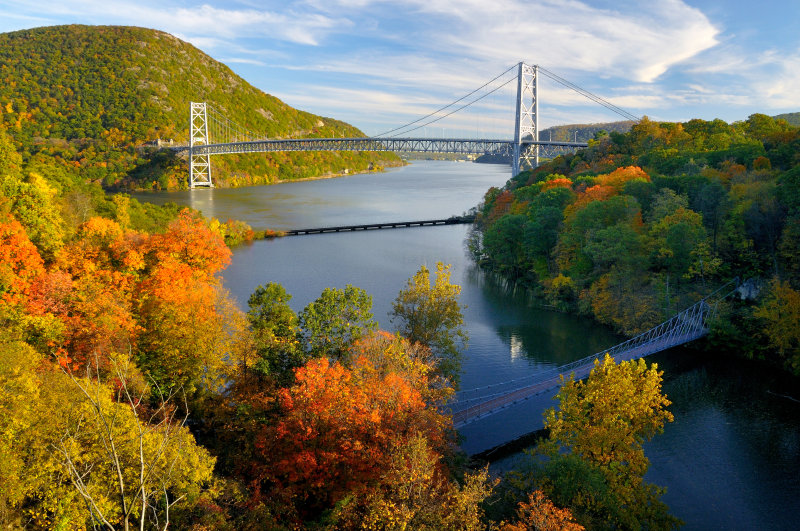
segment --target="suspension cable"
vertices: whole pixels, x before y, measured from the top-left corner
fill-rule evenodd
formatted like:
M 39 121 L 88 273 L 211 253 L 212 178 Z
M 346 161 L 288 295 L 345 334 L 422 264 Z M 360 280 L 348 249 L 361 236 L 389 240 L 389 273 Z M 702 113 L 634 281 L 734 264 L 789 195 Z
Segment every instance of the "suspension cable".
M 428 114 L 418 119 L 379 134 L 374 137 L 381 137 L 423 121 L 471 96 L 492 83 L 518 66 L 515 64 L 510 67 L 506 70 L 481 86 L 462 97 Z
M 538 70 L 548 77 L 568 88 L 569 88 L 589 99 L 626 118 L 637 122 L 642 119 L 632 114 L 604 99 L 572 83 L 548 70 L 543 67 L 539 66 Z
M 391 138 L 395 138 L 401 134 L 405 134 L 419 129 L 448 117 L 453 114 L 470 106 L 504 87 L 513 81 L 518 80 L 515 78 L 510 78 L 509 80 L 496 88 L 480 96 L 474 100 L 455 109 L 448 113 L 405 131 L 391 135 Z M 465 98 L 461 98 L 458 102 Z M 417 122 L 422 119 L 415 121 Z M 452 105 L 451 103 L 448 107 Z

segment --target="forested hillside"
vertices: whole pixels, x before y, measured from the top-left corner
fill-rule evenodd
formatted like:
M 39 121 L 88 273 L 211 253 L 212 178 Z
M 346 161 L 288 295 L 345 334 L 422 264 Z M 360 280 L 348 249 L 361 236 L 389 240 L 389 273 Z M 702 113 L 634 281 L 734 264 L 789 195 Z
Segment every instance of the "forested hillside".
M 228 68 L 187 43 L 160 31 L 130 27 L 69 25 L 34 29 L 0 34 L 0 122 L 6 125 L 26 161 L 39 155 L 53 157 L 64 165 L 80 167 L 85 177 L 106 187 L 151 188 L 175 188 L 185 183 L 188 167 L 171 153 L 141 146 L 156 139 L 188 141 L 189 101 L 207 101 L 233 121 L 250 130 L 272 138 L 362 136 L 361 132 L 344 122 L 299 111 L 248 84 Z M 219 186 L 235 186 L 322 175 L 344 170 L 359 171 L 397 161 L 393 154 L 345 153 L 291 153 L 240 155 L 213 158 Z
M 548 128 L 540 131 L 538 140 L 545 141 L 578 142 L 587 142 L 594 139 L 598 136 L 609 134 L 610 132 L 625 133 L 629 131 L 634 122 L 630 121 L 620 121 L 616 122 L 611 122 L 587 124 L 574 124 L 554 126 Z M 477 158 L 475 162 L 486 163 L 503 163 L 510 164 L 511 160 L 510 156 L 504 155 L 485 154 Z
M 320 529 L 521 530 L 545 523 L 553 528 L 577 530 L 598 525 L 672 528 L 676 522 L 659 499 L 660 492 L 642 480 L 648 464 L 639 442 L 656 434 L 669 419 L 657 369 L 606 360 L 589 381 L 616 396 L 610 403 L 626 405 L 607 414 L 619 428 L 602 428 L 603 440 L 614 439 L 613 451 L 592 446 L 597 433 L 583 418 L 595 392 L 570 384 L 560 397 L 562 412 L 546 421 L 553 435 L 538 462 L 546 467 L 503 486 L 490 500 L 495 484 L 486 471 L 467 468 L 445 405 L 458 381 L 460 352 L 466 340 L 458 286 L 450 283 L 450 266 L 421 267 L 396 297 L 392 313 L 400 334 L 379 331 L 371 313 L 371 297 L 359 287 L 327 288 L 298 314 L 287 304 L 292 296 L 276 283 L 259 286 L 250 297 L 246 314 L 233 304 L 218 275 L 232 257 L 224 242 L 248 237 L 246 225 L 205 219 L 188 209 L 143 205 L 123 194 L 107 196 L 97 183 L 85 182 L 81 170 L 41 154 L 25 160 L 0 124 L 0 524 L 8 529 L 165 529 Z M 557 487 L 572 477 L 576 466 L 588 480 L 567 491 Z M 588 444 L 592 458 L 580 457 Z
M 586 142 L 595 138 L 597 134 L 609 133 L 613 132 L 622 133 L 627 133 L 634 124 L 632 121 L 619 121 L 617 122 L 612 122 L 588 124 L 574 124 L 554 126 L 540 131 L 539 138 L 541 140 Z
M 786 113 L 777 115 L 773 117 L 777 120 L 784 120 L 788 123 L 793 126 L 800 127 L 800 112 L 795 112 L 791 113 Z
M 757 114 L 742 122 L 692 120 L 686 123 L 656 123 L 644 118 L 626 134 L 614 133 L 592 142 L 589 148 L 572 155 L 559 157 L 531 172 L 524 172 L 510 180 L 503 189 L 490 189 L 480 210 L 479 231 L 470 242 L 479 263 L 510 280 L 527 285 L 549 303 L 563 309 L 585 313 L 628 334 L 642 331 L 685 307 L 733 277 L 752 278 L 758 295 L 755 301 L 731 305 L 716 323 L 710 343 L 752 356 L 767 358 L 800 374 L 800 136 L 800 130 L 784 121 Z

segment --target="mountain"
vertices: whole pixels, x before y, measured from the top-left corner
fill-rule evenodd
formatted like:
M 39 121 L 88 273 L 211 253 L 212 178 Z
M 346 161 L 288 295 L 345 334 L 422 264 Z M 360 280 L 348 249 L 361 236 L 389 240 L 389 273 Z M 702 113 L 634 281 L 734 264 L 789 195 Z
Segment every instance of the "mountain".
M 87 178 L 111 188 L 175 188 L 185 184 L 188 167 L 171 152 L 145 147 L 160 139 L 188 142 L 189 102 L 206 100 L 225 116 L 249 130 L 274 138 L 364 136 L 361 131 L 343 122 L 300 111 L 250 85 L 231 70 L 188 43 L 160 31 L 135 27 L 71 25 L 39 28 L 0 34 L 0 122 L 6 126 L 26 159 L 41 153 L 56 157 L 65 164 L 79 167 Z M 291 153 L 236 155 L 213 158 L 215 180 L 222 186 L 255 184 L 334 173 L 360 171 L 398 161 L 393 154 L 343 153 Z
M 596 133 L 603 131 L 609 132 L 627 133 L 636 122 L 628 120 L 624 121 L 588 124 L 575 124 L 555 126 L 542 130 L 539 135 L 540 140 L 587 142 L 595 137 Z
M 800 112 L 794 112 L 792 113 L 786 113 L 773 116 L 773 118 L 786 120 L 789 124 L 796 127 L 800 127 Z
M 540 131 L 539 136 L 539 140 L 544 141 L 561 141 L 584 142 L 594 139 L 596 134 L 602 131 L 609 132 L 627 133 L 631 128 L 635 122 L 631 121 L 620 121 L 614 122 L 588 124 L 574 124 L 554 126 Z M 505 155 L 497 154 L 486 154 L 477 158 L 475 162 L 486 163 L 511 163 L 510 157 Z

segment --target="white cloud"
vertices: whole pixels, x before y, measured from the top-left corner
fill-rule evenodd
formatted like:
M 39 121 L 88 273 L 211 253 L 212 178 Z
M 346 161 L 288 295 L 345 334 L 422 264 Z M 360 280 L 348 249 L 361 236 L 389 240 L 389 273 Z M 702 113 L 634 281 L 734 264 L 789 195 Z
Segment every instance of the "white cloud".
M 151 0 L 64 0 L 47 7 L 51 19 L 70 17 L 81 22 L 122 24 L 155 27 L 174 34 L 188 35 L 190 39 L 211 38 L 231 40 L 249 37 L 262 37 L 267 35 L 271 38 L 299 44 L 316 46 L 333 30 L 340 31 L 351 26 L 351 22 L 345 18 L 293 10 L 291 4 L 276 3 L 275 9 L 252 7 L 241 9 L 214 6 L 212 1 L 190 7 L 177 7 L 168 2 L 157 3 Z M 28 3 L 11 0 L 16 12 L 28 11 L 32 7 Z
M 404 11 L 420 21 L 408 28 L 411 39 L 424 30 L 423 49 L 444 51 L 455 57 L 469 57 L 484 63 L 503 64 L 524 60 L 548 66 L 595 72 L 643 82 L 652 82 L 674 65 L 680 63 L 717 44 L 718 29 L 698 10 L 679 0 L 664 0 L 648 3 L 619 1 L 614 9 L 595 7 L 588 2 L 576 0 L 542 0 L 535 2 L 519 0 L 409 0 L 402 2 L 382 0 L 363 0 L 355 3 L 362 9 L 387 6 L 394 11 Z M 334 0 L 327 3 L 329 12 L 345 10 L 354 3 L 350 0 Z M 318 9 L 326 9 L 318 2 L 312 2 Z M 422 31 L 417 27 L 425 25 L 424 20 L 430 21 Z
M 773 75 L 755 75 L 752 86 L 751 99 L 760 100 L 768 107 L 774 109 L 781 108 L 796 109 L 800 108 L 800 55 L 800 50 L 794 53 L 786 55 L 768 51 L 764 58 L 766 67 L 761 71 L 767 70 L 771 71 Z
M 261 61 L 253 59 L 245 58 L 230 57 L 228 58 L 224 58 L 220 61 L 226 64 L 232 63 L 237 64 L 246 64 L 260 66 L 265 66 L 265 63 Z
M 291 105 L 380 129 L 380 123 L 402 123 L 466 94 L 519 60 L 539 64 L 635 114 L 672 116 L 708 113 L 740 113 L 752 108 L 796 110 L 800 105 L 800 49 L 781 53 L 777 45 L 753 45 L 682 0 L 661 0 L 646 3 L 635 0 L 363 0 L 101 0 L 60 0 L 41 8 L 26 0 L 0 0 L 0 28 L 17 29 L 31 25 L 65 23 L 120 24 L 153 27 L 177 35 L 225 62 L 240 65 L 248 80 L 270 93 L 278 93 Z M 551 123 L 605 121 L 618 118 L 573 92 L 543 78 L 540 87 L 542 119 Z M 486 101 L 485 107 L 501 105 L 496 101 Z

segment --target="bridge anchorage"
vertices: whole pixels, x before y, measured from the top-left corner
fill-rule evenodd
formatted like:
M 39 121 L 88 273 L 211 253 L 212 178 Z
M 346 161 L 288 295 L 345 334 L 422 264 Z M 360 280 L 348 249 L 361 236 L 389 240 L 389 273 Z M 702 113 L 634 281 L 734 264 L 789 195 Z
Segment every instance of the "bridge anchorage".
M 565 365 L 509 381 L 458 392 L 456 400 L 449 405 L 455 427 L 459 428 L 535 396 L 559 387 L 563 377 L 567 379 L 571 373 L 577 379 L 588 378 L 596 359 L 601 359 L 607 352 L 617 362 L 634 360 L 693 341 L 708 334 L 710 321 L 716 314 L 718 303 L 737 291 L 740 282 L 737 277 L 693 305 L 660 324 L 633 338 L 607 349 Z
M 374 137 L 354 138 L 267 139 L 246 131 L 215 111 L 211 122 L 219 125 L 229 137 L 224 140 L 212 139 L 209 134 L 209 106 L 204 102 L 191 102 L 189 157 L 190 165 L 189 188 L 213 187 L 211 172 L 211 156 L 225 154 L 288 151 L 359 151 L 430 152 L 472 154 L 497 154 L 511 157 L 512 176 L 524 170 L 537 167 L 543 149 L 553 154 L 587 147 L 588 143 L 539 141 L 539 106 L 538 79 L 542 74 L 619 114 L 628 119 L 638 120 L 639 118 L 590 93 L 537 65 L 529 65 L 521 62 L 507 70 L 482 87 L 429 115 Z M 515 122 L 512 140 L 449 138 L 400 137 L 400 133 L 391 136 L 387 134 L 400 130 L 413 131 L 446 117 L 471 105 L 516 79 Z M 511 78 L 502 85 L 443 115 L 409 129 L 413 125 L 427 119 L 472 96 L 491 83 L 512 72 L 516 68 L 516 78 Z M 170 149 L 185 150 L 187 146 L 175 146 Z

